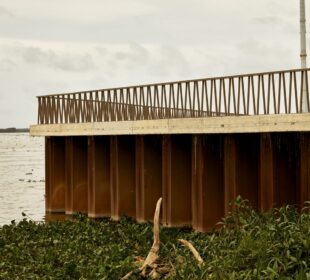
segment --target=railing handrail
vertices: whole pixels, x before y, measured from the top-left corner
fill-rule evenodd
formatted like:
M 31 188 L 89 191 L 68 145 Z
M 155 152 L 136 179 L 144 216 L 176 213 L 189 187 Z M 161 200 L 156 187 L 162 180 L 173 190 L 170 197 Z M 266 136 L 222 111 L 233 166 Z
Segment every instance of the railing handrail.
M 35 96 L 38 98 L 41 97 L 50 97 L 54 96 L 73 95 L 86 93 L 93 92 L 111 91 L 129 89 L 134 88 L 149 87 L 167 85 L 196 82 L 205 81 L 217 80 L 224 79 L 228 79 L 246 77 L 259 76 L 263 75 L 276 74 L 280 74 L 294 72 L 309 71 L 310 69 L 310 68 L 295 68 L 297 69 L 283 70 L 274 71 L 266 72 L 262 72 L 242 74 L 223 76 L 218 76 L 206 78 L 201 78 L 185 80 L 179 80 L 167 82 L 157 83 L 153 83 L 137 85 L 126 86 L 96 89 L 80 91 L 51 94 Z
M 185 80 L 172 82 L 147 84 L 143 85 L 83 91 L 51 95 L 38 96 L 38 124 L 117 121 L 132 120 L 145 120 L 198 117 L 254 115 L 287 114 L 306 112 L 310 112 L 309 86 L 308 79 L 310 68 L 298 69 L 256 73 L 200 79 Z

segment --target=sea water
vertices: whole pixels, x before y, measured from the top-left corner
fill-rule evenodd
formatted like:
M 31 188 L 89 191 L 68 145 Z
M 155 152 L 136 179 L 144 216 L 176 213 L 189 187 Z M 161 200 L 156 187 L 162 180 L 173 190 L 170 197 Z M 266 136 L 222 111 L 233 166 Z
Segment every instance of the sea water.
M 30 219 L 37 221 L 42 221 L 45 215 L 44 180 L 44 138 L 32 137 L 27 133 L 0 133 L 0 225 L 9 224 L 12 220 L 19 221 L 25 217 L 21 216 L 23 211 Z

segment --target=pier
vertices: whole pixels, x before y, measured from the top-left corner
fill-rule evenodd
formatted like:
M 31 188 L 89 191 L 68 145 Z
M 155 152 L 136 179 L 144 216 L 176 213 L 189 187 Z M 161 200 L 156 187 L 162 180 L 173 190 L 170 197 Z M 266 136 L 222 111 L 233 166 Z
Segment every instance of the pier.
M 108 217 L 118 220 L 122 214 L 133 217 L 141 223 L 152 219 L 156 202 L 159 197 L 163 198 L 162 224 L 166 226 L 190 226 L 199 231 L 209 231 L 231 208 L 231 202 L 239 195 L 248 200 L 256 210 L 262 211 L 288 204 L 300 207 L 310 199 L 310 108 L 308 77 L 310 69 L 289 70 L 181 81 L 49 95 L 38 97 L 38 123 L 30 127 L 31 136 L 45 136 L 46 204 L 46 211 L 50 213 L 67 213 L 82 212 L 93 218 Z

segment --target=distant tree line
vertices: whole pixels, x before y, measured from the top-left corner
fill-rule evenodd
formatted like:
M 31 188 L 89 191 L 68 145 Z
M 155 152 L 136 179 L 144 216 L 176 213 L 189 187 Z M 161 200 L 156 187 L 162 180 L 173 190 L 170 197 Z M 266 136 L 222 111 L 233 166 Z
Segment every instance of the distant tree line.
M 25 132 L 29 132 L 29 129 L 27 128 L 19 128 L 11 127 L 9 128 L 5 128 L 1 129 L 0 127 L 0 133 L 12 133 Z

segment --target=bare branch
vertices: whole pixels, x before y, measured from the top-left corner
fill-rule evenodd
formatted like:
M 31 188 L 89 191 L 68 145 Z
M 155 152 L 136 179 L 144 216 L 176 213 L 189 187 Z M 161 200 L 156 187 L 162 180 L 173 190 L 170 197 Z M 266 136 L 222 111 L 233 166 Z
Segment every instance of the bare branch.
M 202 263 L 204 262 L 200 255 L 193 245 L 188 241 L 183 239 L 178 239 L 179 243 L 180 242 L 192 252 L 195 258 L 198 262 L 198 263 Z
M 149 252 L 147 257 L 144 262 L 142 267 L 141 268 L 142 272 L 142 276 L 144 274 L 145 276 L 145 273 L 147 266 L 152 266 L 156 261 L 159 258 L 158 253 L 160 247 L 159 230 L 159 222 L 160 210 L 161 206 L 162 198 L 159 198 L 159 200 L 157 202 L 155 211 L 154 216 L 154 223 L 153 228 L 154 226 L 153 233 L 153 237 L 154 239 L 153 244 Z

